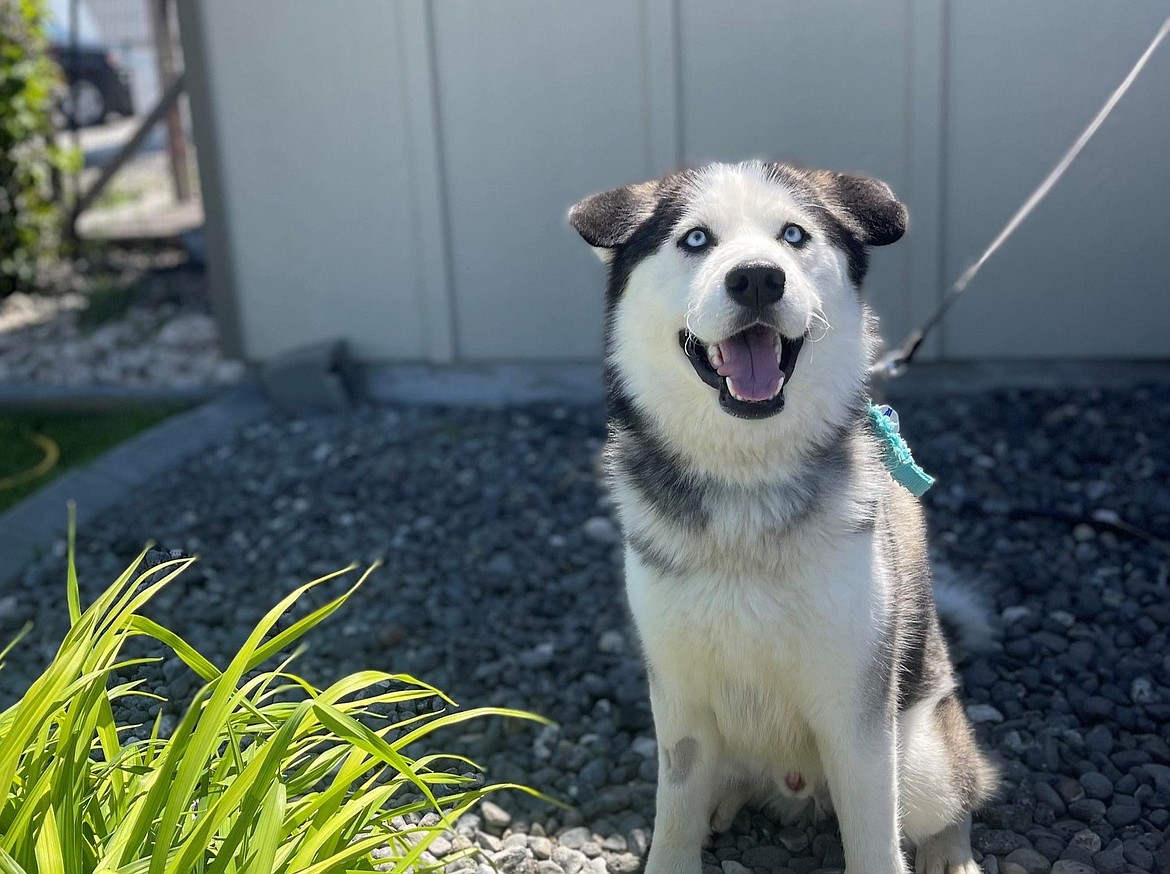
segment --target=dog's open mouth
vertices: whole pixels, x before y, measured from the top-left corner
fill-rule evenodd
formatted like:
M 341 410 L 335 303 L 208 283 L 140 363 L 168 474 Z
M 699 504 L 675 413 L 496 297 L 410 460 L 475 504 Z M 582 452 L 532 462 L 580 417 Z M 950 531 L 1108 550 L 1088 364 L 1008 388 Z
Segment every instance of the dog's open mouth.
M 741 418 L 765 418 L 782 410 L 784 406 L 784 387 L 791 379 L 804 337 L 793 339 L 785 337 L 769 326 L 757 324 L 717 342 L 705 343 L 685 328 L 679 334 L 680 345 L 700 378 L 719 392 L 719 403 L 726 412 Z

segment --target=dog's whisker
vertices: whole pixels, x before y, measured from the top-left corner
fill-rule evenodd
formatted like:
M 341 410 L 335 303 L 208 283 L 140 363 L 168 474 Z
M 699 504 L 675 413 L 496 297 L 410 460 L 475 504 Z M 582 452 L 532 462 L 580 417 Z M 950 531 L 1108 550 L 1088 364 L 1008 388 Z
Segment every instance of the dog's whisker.
M 824 339 L 832 329 L 832 325 L 824 314 L 822 309 L 818 307 L 812 310 L 810 317 L 814 324 L 820 328 L 820 332 L 814 336 L 812 333 L 808 333 L 807 337 L 812 344 Z M 811 331 L 812 325 L 809 326 Z

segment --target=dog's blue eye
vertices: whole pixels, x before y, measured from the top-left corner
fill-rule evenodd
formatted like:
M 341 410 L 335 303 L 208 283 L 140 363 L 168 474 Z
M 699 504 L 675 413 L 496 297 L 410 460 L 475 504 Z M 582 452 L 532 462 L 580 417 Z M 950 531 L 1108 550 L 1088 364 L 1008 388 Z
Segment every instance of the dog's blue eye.
M 707 248 L 710 244 L 710 236 L 708 232 L 701 228 L 694 228 L 687 233 L 682 241 L 682 246 L 693 251 L 699 251 Z
M 806 241 L 807 235 L 803 228 L 794 224 L 789 224 L 784 229 L 782 235 L 784 241 L 794 245 L 801 245 Z

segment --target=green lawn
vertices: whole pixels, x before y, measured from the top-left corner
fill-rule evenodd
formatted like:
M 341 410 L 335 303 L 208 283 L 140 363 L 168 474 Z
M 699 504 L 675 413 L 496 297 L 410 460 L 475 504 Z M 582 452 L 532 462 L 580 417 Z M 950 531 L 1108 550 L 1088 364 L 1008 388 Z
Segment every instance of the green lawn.
M 118 410 L 86 411 L 0 412 L 0 513 L 33 492 L 67 469 L 86 463 L 108 449 L 183 409 L 175 406 L 153 406 Z M 33 469 L 44 460 L 51 449 L 44 441 L 38 442 L 35 435 L 48 438 L 59 450 L 59 459 L 52 469 L 30 481 L 18 481 L 21 473 Z

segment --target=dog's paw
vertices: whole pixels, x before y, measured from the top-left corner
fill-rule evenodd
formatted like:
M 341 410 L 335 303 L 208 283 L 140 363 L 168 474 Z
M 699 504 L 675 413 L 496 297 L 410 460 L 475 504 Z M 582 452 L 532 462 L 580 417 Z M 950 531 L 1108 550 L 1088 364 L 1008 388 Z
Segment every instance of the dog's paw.
M 945 854 L 924 854 L 920 849 L 915 861 L 915 874 L 984 874 L 983 869 L 969 856 L 965 861 L 957 862 L 949 861 Z
M 679 847 L 673 848 L 660 847 L 656 850 L 652 841 L 647 856 L 641 867 L 641 871 L 634 874 L 702 874 L 701 856 L 697 847 L 691 852 Z
M 941 832 L 922 841 L 917 847 L 915 855 L 915 874 L 983 874 L 982 869 L 974 860 L 971 849 L 969 833 L 970 829 L 968 820 L 944 828 Z
M 710 818 L 710 827 L 713 834 L 718 834 L 728 831 L 739 813 L 751 798 L 752 792 L 748 785 L 739 781 L 733 781 L 728 785 Z
M 710 826 L 712 834 L 718 834 L 728 831 L 741 808 L 738 800 L 724 799 L 716 808 L 710 819 Z

